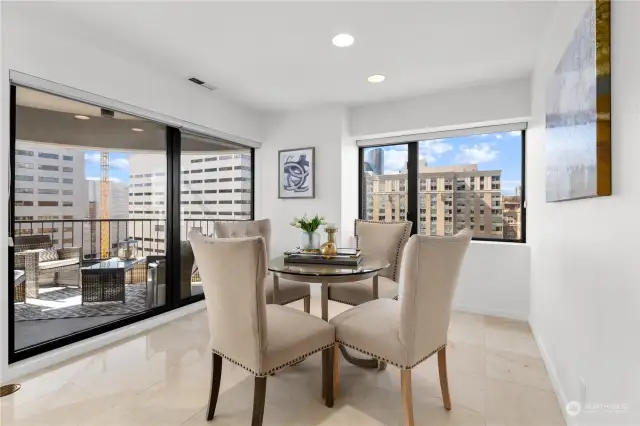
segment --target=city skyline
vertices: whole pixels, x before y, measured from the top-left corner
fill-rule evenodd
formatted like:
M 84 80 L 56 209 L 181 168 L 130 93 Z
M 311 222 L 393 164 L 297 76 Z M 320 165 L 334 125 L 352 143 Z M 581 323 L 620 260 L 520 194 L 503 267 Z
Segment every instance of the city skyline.
M 521 170 L 522 156 L 521 131 L 509 131 L 511 132 L 493 133 L 418 141 L 420 162 L 425 162 L 430 166 L 441 166 L 471 164 L 477 164 L 479 171 L 490 170 L 498 170 L 502 171 L 501 182 L 501 191 L 503 195 L 515 195 L 516 187 L 521 186 L 522 176 Z M 385 174 L 395 174 L 405 168 L 408 155 L 407 144 L 381 147 L 384 151 L 384 168 Z

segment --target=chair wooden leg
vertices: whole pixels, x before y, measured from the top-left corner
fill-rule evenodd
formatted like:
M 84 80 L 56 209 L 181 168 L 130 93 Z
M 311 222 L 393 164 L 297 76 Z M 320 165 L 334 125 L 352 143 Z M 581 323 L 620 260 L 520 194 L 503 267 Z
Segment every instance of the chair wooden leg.
M 304 312 L 309 313 L 310 313 L 310 304 L 311 298 L 310 296 L 306 296 L 303 300 L 304 300 Z
M 215 413 L 219 391 L 221 379 L 222 357 L 214 353 L 213 352 L 212 363 L 212 373 L 210 393 L 209 404 L 207 414 L 207 420 L 209 421 L 213 419 Z
M 254 390 L 254 398 L 252 420 L 252 426 L 262 426 L 263 420 L 264 410 L 266 391 L 267 377 L 255 377 Z
M 340 344 L 336 343 L 333 348 L 333 395 L 334 399 L 337 398 L 339 387 L 339 366 L 340 350 L 339 345 Z
M 451 408 L 451 404 L 448 383 L 447 369 L 446 362 L 446 346 L 438 351 L 438 363 L 440 383 L 442 393 L 443 401 L 445 409 L 450 410 Z
M 328 407 L 333 407 L 334 402 L 333 387 L 334 378 L 333 377 L 333 357 L 334 351 L 333 347 L 322 350 L 322 365 L 323 387 L 323 393 L 325 401 L 325 405 Z
M 404 419 L 403 426 L 414 426 L 413 408 L 412 397 L 411 374 L 411 370 L 401 370 L 401 387 L 403 407 Z

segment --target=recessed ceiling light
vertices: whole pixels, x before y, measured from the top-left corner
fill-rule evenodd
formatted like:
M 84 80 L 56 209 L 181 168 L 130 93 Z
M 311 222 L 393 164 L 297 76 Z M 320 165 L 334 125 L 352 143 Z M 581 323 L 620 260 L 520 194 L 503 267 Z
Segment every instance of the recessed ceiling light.
M 378 83 L 382 82 L 387 78 L 383 75 L 378 74 L 374 75 L 370 75 L 372 76 L 368 77 L 368 81 L 371 83 Z
M 346 47 L 351 46 L 354 42 L 355 38 L 352 35 L 348 34 L 337 34 L 332 40 L 332 42 L 335 46 L 340 47 Z
M 74 118 L 81 120 L 89 120 L 90 118 L 90 117 L 83 115 L 74 115 Z
M 138 132 L 143 132 L 144 130 L 140 128 L 132 128 L 133 131 Z

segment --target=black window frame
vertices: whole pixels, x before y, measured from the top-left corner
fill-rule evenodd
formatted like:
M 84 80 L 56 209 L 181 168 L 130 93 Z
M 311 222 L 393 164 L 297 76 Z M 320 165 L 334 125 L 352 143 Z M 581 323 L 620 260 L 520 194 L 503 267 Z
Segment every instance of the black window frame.
M 182 132 L 177 128 L 165 124 L 165 135 L 167 166 L 166 172 L 158 174 L 166 178 L 166 199 L 167 205 L 165 223 L 157 226 L 157 232 L 165 232 L 165 255 L 167 266 L 166 272 L 167 284 L 166 303 L 162 306 L 152 308 L 101 325 L 90 327 L 17 350 L 15 346 L 15 322 L 14 299 L 15 288 L 12 284 L 8 286 L 7 304 L 8 310 L 8 362 L 11 364 L 116 330 L 149 318 L 204 300 L 204 294 L 198 294 L 185 298 L 180 297 L 180 228 L 181 222 L 180 211 L 181 195 L 180 190 L 181 166 L 181 150 Z M 27 86 L 20 86 L 9 82 L 10 124 L 10 184 L 8 214 L 9 236 L 19 235 L 15 228 L 16 178 L 16 155 L 23 154 L 26 150 L 16 150 L 16 121 L 17 87 L 24 87 L 31 90 L 38 90 Z M 255 220 L 255 148 L 239 145 L 238 149 L 249 150 L 251 168 L 250 211 L 241 218 L 232 220 Z M 13 282 L 13 270 L 15 265 L 14 248 L 9 246 L 8 255 L 8 283 Z M 44 158 L 32 151 L 30 155 L 22 156 Z M 226 219 L 206 219 L 212 221 L 230 220 Z M 63 156 L 63 161 L 72 161 Z M 141 185 L 130 183 L 130 187 Z M 36 181 L 32 175 L 30 182 Z M 139 176 L 130 175 L 132 179 Z M 59 244 L 56 239 L 53 244 Z
M 372 145 L 362 146 L 358 148 L 359 152 L 358 176 L 359 180 L 358 189 L 358 219 L 367 219 L 366 204 L 366 185 L 364 163 L 364 158 L 365 150 L 372 148 L 390 146 L 407 145 L 408 158 L 407 159 L 407 187 L 405 192 L 407 201 L 407 207 L 406 220 L 412 221 L 411 235 L 419 233 L 418 227 L 419 219 L 419 192 L 418 188 L 419 184 L 418 180 L 419 172 L 419 143 L 425 139 L 421 139 L 412 141 L 389 144 Z M 490 238 L 484 237 L 473 237 L 472 241 L 487 241 L 491 242 L 523 244 L 526 243 L 526 138 L 526 130 L 520 130 L 521 140 L 521 181 L 520 190 L 521 204 L 520 233 L 521 237 L 519 240 Z M 504 230 L 502 221 L 500 225 Z M 503 133 L 498 131 L 493 133 Z M 484 182 L 483 178 L 480 182 Z

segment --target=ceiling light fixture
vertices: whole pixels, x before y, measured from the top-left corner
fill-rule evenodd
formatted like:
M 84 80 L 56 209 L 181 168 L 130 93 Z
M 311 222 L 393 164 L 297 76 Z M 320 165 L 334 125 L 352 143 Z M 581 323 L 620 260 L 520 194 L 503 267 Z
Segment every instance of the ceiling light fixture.
M 352 35 L 348 34 L 337 34 L 332 40 L 332 42 L 335 46 L 340 47 L 346 47 L 351 46 L 354 42 L 355 38 Z
M 89 120 L 90 118 L 90 117 L 83 115 L 74 115 L 74 118 L 81 120 Z
M 379 83 L 383 82 L 386 78 L 384 75 L 376 74 L 374 75 L 370 75 L 372 76 L 368 77 L 368 81 L 371 83 Z
M 144 130 L 140 128 L 132 128 L 133 131 L 138 132 L 143 132 Z

